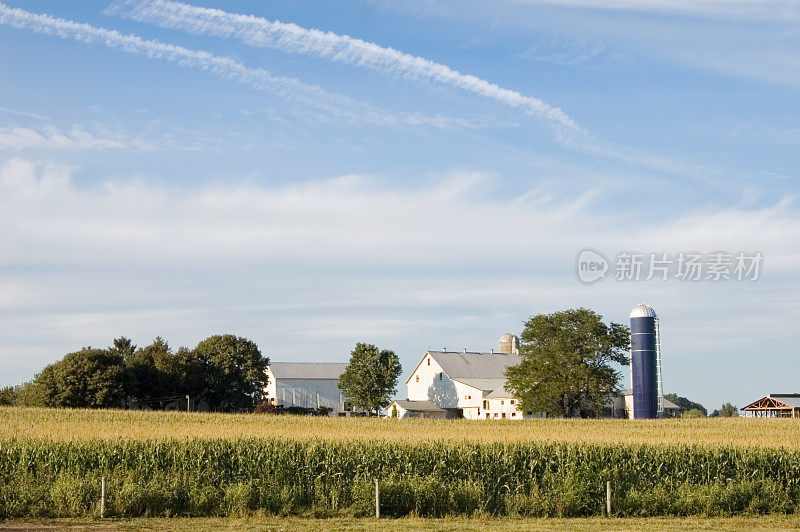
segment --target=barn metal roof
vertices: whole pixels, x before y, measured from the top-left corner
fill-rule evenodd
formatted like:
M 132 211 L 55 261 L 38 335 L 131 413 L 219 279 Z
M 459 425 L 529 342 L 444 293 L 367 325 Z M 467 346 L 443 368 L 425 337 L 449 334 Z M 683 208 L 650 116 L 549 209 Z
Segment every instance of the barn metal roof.
M 769 397 L 792 408 L 800 408 L 800 395 L 796 394 L 770 394 Z
M 409 411 L 430 412 L 445 412 L 445 410 L 439 407 L 429 400 L 418 400 L 414 401 L 408 400 L 396 400 L 395 403 L 402 408 Z
M 764 410 L 792 410 L 796 408 L 800 408 L 800 394 L 770 394 L 740 409 L 748 411 L 753 410 L 757 411 Z
M 454 380 L 480 390 L 487 392 L 491 392 L 498 389 L 502 389 L 506 383 L 506 379 L 481 379 L 459 378 L 455 378 Z
M 495 399 L 514 398 L 513 394 L 505 390 L 503 386 L 502 385 L 484 397 L 487 399 Z
M 338 380 L 345 370 L 348 364 L 346 363 L 322 362 L 271 362 L 269 368 L 276 379 L 296 379 L 319 380 Z
M 515 354 L 497 353 L 427 351 L 427 353 L 437 362 L 451 379 L 462 382 L 466 379 L 501 379 L 505 381 L 505 371 L 510 366 L 518 364 L 521 360 L 520 356 Z

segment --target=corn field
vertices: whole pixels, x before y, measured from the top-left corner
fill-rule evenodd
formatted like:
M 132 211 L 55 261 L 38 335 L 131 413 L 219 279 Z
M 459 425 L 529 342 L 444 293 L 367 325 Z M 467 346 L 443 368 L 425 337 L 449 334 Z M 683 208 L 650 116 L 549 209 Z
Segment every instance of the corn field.
M 483 423 L 353 419 L 316 419 L 252 416 L 7 409 L 0 411 L 0 518 L 98 515 L 101 478 L 106 480 L 106 516 L 199 516 L 263 514 L 332 516 L 337 515 L 368 515 L 374 512 L 374 480 L 378 478 L 382 516 L 502 515 L 543 516 L 590 516 L 604 513 L 606 480 L 613 482 L 612 512 L 619 516 L 760 514 L 800 512 L 800 448 L 731 445 L 734 435 L 725 434 L 713 442 L 661 443 L 634 441 L 647 429 L 614 421 L 574 421 Z M 708 427 L 745 432 L 751 420 L 733 423 L 704 420 Z M 580 435 L 606 422 L 606 441 L 580 441 Z M 684 433 L 679 424 L 652 423 L 653 431 Z M 800 426 L 770 419 L 776 432 L 762 437 L 773 438 L 781 431 Z M 315 422 L 321 422 L 316 438 L 311 432 Z M 559 436 L 542 437 L 548 427 Z M 178 429 L 182 420 L 190 429 Z
M 126 439 L 149 440 L 197 438 L 220 439 L 265 438 L 279 437 L 304 440 L 357 441 L 373 440 L 416 443 L 421 441 L 480 442 L 553 442 L 676 445 L 732 446 L 800 449 L 800 419 L 725 418 L 642 420 L 539 419 L 518 421 L 410 420 L 363 418 L 343 418 L 140 411 L 0 407 L 0 440 L 21 436 L 59 441 L 70 441 L 92 439 Z

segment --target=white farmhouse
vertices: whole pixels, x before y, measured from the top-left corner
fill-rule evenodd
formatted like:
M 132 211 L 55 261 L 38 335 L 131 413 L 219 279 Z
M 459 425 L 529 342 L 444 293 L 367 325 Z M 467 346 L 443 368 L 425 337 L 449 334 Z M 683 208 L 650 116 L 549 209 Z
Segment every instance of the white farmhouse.
M 299 362 L 271 362 L 267 369 L 268 383 L 266 390 L 268 400 L 272 405 L 286 408 L 297 407 L 312 409 L 323 407 L 331 409 L 330 416 L 346 416 L 353 409 L 338 387 L 339 379 L 347 367 L 347 363 Z
M 504 388 L 506 383 L 505 371 L 508 367 L 519 363 L 518 339 L 509 333 L 500 338 L 500 352 L 482 352 L 427 351 L 407 381 L 408 397 L 407 401 L 397 401 L 386 410 L 391 414 L 397 406 L 398 417 L 445 417 L 440 411 L 434 410 L 432 405 L 446 411 L 446 417 L 463 417 L 469 419 L 520 419 L 532 417 L 532 413 L 520 411 L 518 401 Z

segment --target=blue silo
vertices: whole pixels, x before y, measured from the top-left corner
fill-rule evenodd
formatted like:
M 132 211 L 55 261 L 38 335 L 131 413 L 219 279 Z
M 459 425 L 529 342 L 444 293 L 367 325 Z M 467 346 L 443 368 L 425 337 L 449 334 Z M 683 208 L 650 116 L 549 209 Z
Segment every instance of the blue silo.
M 633 412 L 635 419 L 649 419 L 656 418 L 660 405 L 659 352 L 658 324 L 656 312 L 648 305 L 643 303 L 635 306 L 630 315 L 632 378 Z

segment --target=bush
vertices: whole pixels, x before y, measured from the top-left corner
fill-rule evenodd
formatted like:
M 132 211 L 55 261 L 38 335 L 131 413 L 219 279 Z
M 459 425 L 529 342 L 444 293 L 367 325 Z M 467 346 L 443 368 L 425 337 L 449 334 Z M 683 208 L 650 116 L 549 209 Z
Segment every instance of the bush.
M 201 487 L 196 487 L 190 490 L 189 495 L 189 513 L 193 516 L 212 516 L 220 514 L 220 509 L 222 497 L 220 490 L 212 486 L 205 486 Z
M 506 515 L 512 516 L 535 517 L 545 517 L 557 515 L 556 504 L 556 498 L 545 496 L 539 490 L 535 484 L 529 493 L 521 492 L 507 493 L 504 498 L 504 507 Z
M 107 491 L 110 502 L 110 508 L 114 515 L 131 517 L 146 516 L 150 517 L 159 516 L 167 516 L 183 513 L 187 506 L 184 494 L 186 489 L 162 476 L 158 476 L 147 480 L 136 477 L 128 477 L 118 486 L 110 485 Z
M 59 476 L 51 488 L 50 493 L 53 517 L 79 517 L 99 509 L 100 491 L 100 481 L 95 482 L 68 476 Z
M 52 507 L 50 485 L 38 481 L 35 477 L 28 475 L 19 475 L 6 480 L 0 490 L 0 518 L 29 517 L 43 517 L 52 514 Z
M 231 516 L 242 516 L 246 515 L 255 508 L 257 501 L 257 493 L 251 483 L 235 483 L 227 486 L 224 491 L 224 506 L 226 515 Z
M 483 485 L 478 482 L 467 482 L 456 483 L 451 489 L 451 513 L 456 514 L 462 514 L 470 516 L 482 510 L 482 502 L 484 498 L 484 492 Z

